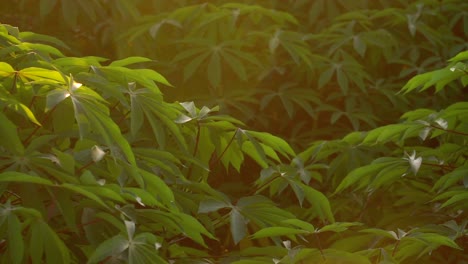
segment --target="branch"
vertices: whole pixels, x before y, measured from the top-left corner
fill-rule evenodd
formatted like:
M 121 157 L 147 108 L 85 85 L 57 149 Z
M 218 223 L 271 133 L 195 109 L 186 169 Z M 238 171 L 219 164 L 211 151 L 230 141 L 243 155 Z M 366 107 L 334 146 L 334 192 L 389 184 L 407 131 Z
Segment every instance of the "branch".
M 443 128 L 432 125 L 429 125 L 429 127 L 440 130 L 450 133 L 466 136 L 468 136 L 468 133 L 465 133 L 458 131 L 446 129 L 443 129 Z

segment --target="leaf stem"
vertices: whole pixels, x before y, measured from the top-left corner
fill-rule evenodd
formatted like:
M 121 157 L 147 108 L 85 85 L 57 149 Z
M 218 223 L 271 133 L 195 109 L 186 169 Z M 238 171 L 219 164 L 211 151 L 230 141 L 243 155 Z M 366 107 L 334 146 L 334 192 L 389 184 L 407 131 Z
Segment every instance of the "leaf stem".
M 394 257 L 394 255 L 395 255 L 400 242 L 400 240 L 397 240 L 396 244 L 395 242 L 395 246 L 392 252 L 392 257 Z
M 76 173 L 79 175 L 82 171 L 90 166 L 95 163 L 92 159 L 91 161 L 79 168 Z
M 253 190 L 248 194 L 251 195 L 252 195 L 256 193 L 260 192 L 275 180 L 280 177 L 279 175 L 277 176 L 275 176 L 270 179 L 266 182 L 259 186 L 260 187 L 255 190 Z
M 201 132 L 200 131 L 201 129 L 199 121 L 197 119 L 197 131 L 195 144 L 193 154 L 194 158 L 196 154 L 197 153 L 199 144 L 200 136 Z
M 317 241 L 317 244 L 319 248 L 321 255 L 323 259 L 323 260 L 327 260 L 326 259 L 324 255 L 323 249 L 319 238 L 318 233 L 314 233 L 315 236 Z
M 428 166 L 437 167 L 443 169 L 455 170 L 457 167 L 450 165 L 437 164 L 431 163 L 427 163 L 423 162 L 420 164 Z
M 440 130 L 450 133 L 451 133 L 459 135 L 468 136 L 468 133 L 464 133 L 459 131 L 454 130 L 446 129 L 441 128 L 434 125 L 429 125 L 429 127 Z
M 16 87 L 18 75 L 18 71 L 15 71 L 14 77 L 13 79 L 12 88 L 11 86 L 12 92 Z
M 116 123 L 116 124 L 120 125 L 128 116 L 131 112 L 132 111 L 129 111 L 123 115 Z

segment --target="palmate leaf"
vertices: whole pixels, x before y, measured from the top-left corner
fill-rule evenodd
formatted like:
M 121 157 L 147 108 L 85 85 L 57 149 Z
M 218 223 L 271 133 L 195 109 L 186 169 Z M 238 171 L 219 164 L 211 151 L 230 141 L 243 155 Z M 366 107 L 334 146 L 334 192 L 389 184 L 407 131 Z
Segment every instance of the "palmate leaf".
M 24 31 L 19 33 L 19 38 L 24 42 L 40 42 L 54 45 L 55 46 L 64 49 L 70 49 L 64 42 L 59 39 L 52 36 L 37 33 L 33 32 L 26 32 Z M 44 2 L 54 2 L 52 1 L 41 1 L 41 3 Z
M 437 180 L 433 186 L 433 190 L 444 190 L 451 187 L 459 186 L 458 182 L 463 181 L 465 181 L 466 178 L 468 178 L 468 164 L 464 164 L 463 166 L 459 167 L 451 172 L 444 175 Z M 467 187 L 466 184 L 465 187 Z
M 420 89 L 417 91 L 422 91 L 427 89 L 433 86 L 435 86 L 437 92 L 441 90 L 449 83 L 467 74 L 462 71 L 453 71 L 447 67 L 447 68 L 437 70 L 417 75 L 408 81 L 406 85 L 400 90 L 406 94 L 418 88 Z
M 154 245 L 154 242 L 150 244 L 148 237 L 153 235 L 149 233 L 141 233 L 134 238 L 133 243 L 129 246 L 128 259 L 128 263 L 134 264 L 153 263 L 163 263 L 161 264 L 168 263 L 158 255 L 157 249 Z M 156 239 L 151 239 L 154 240 Z
M 217 240 L 217 238 L 212 235 L 196 218 L 188 214 L 175 212 L 173 210 L 173 214 L 171 215 L 178 219 L 177 225 L 178 225 L 183 234 L 199 244 L 206 248 L 208 247 L 205 242 L 202 235 L 203 235 L 211 239 Z
M 243 230 L 247 228 L 248 221 L 252 221 L 261 228 L 280 225 L 281 221 L 288 219 L 296 218 L 289 212 L 279 208 L 267 198 L 259 195 L 254 196 L 241 197 L 237 203 L 231 213 L 236 211 L 234 218 L 231 218 L 231 220 L 236 220 L 235 224 L 236 238 L 239 242 L 245 235 Z M 231 225 L 233 224 L 231 221 Z
M 464 250 L 459 246 L 450 238 L 441 234 L 433 233 L 416 232 L 410 234 L 402 238 L 401 241 L 402 245 L 408 244 L 412 244 L 413 243 L 420 247 L 420 250 L 418 250 L 420 256 L 429 252 L 441 246 L 446 246 L 460 250 Z M 404 251 L 405 247 L 402 246 L 402 252 L 398 252 L 401 254 L 409 254 L 413 255 L 415 253 Z
M 294 152 L 290 146 L 282 139 L 265 132 L 260 132 L 238 129 L 237 138 L 238 143 L 242 148 L 243 151 L 254 159 L 260 165 L 264 168 L 268 167 L 268 161 L 267 157 L 273 158 L 274 160 L 279 161 L 279 157 L 277 157 L 275 151 L 281 154 L 285 157 L 295 156 Z M 244 141 L 244 135 L 248 141 Z
M 159 144 L 163 149 L 166 145 L 166 133 L 165 128 L 161 126 L 161 122 L 165 125 L 167 129 L 175 139 L 181 149 L 186 150 L 188 147 L 180 129 L 174 121 L 180 116 L 180 113 L 175 106 L 161 101 L 155 98 L 155 93 L 151 90 L 142 88 L 131 94 L 131 109 L 137 112 L 131 112 L 131 118 L 140 119 L 142 118 L 138 111 L 142 112 L 146 119 L 148 121 Z M 131 132 L 137 134 L 142 121 L 141 120 L 133 124 Z
M 158 150 L 153 148 L 132 148 L 137 158 L 141 160 L 141 162 L 146 164 L 152 168 L 157 168 L 170 175 L 175 176 L 181 176 L 182 174 L 178 166 L 182 165 L 181 161 L 177 158 L 171 153 L 167 151 Z
M 380 158 L 373 161 L 372 164 L 360 167 L 350 172 L 342 181 L 337 188 L 334 193 L 342 192 L 344 190 L 354 184 L 359 183 L 359 186 L 365 186 L 369 184 L 372 178 L 377 176 L 384 169 L 390 166 L 394 166 L 395 164 L 399 164 L 403 161 L 401 159 L 391 158 Z
M 149 172 L 139 168 L 139 172 L 144 180 L 147 192 L 153 195 L 154 197 L 168 208 L 172 209 L 176 209 L 174 195 L 172 190 L 163 179 L 160 178 L 160 176 Z
M 103 66 L 99 67 L 91 66 L 91 67 L 95 73 L 105 76 L 108 80 L 117 82 L 126 85 L 131 82 L 135 82 L 144 87 L 150 89 L 155 93 L 160 95 L 160 91 L 156 83 L 160 83 L 168 86 L 172 86 L 162 75 L 157 72 L 153 70 L 147 69 L 130 69 L 125 67 L 117 66 Z M 121 61 L 117 64 L 127 63 L 125 61 Z M 136 59 L 138 61 L 142 59 Z
M 111 151 L 115 158 L 120 158 L 136 168 L 136 163 L 134 155 L 128 142 L 122 135 L 119 126 L 110 118 L 108 109 L 104 104 L 104 99 L 96 93 L 87 87 L 81 86 L 70 95 L 74 109 L 75 118 L 78 124 L 81 138 L 85 138 L 89 136 L 90 133 L 101 136 L 104 144 L 111 147 Z M 139 185 L 143 186 L 142 178 L 137 173 L 133 173 L 132 175 Z M 123 154 L 123 157 L 112 147 L 116 145 Z

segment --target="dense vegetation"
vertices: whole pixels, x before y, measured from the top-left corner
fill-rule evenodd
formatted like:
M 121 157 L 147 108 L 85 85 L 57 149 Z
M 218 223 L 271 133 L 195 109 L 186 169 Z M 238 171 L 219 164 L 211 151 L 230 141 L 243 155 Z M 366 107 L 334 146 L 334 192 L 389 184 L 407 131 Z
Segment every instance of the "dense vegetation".
M 235 1 L 91 0 L 9 0 L 0 2 L 0 133 L 0 263 L 330 263 L 468 263 L 468 189 L 468 104 L 464 98 L 468 79 L 468 3 L 462 0 L 376 1 L 305 0 Z

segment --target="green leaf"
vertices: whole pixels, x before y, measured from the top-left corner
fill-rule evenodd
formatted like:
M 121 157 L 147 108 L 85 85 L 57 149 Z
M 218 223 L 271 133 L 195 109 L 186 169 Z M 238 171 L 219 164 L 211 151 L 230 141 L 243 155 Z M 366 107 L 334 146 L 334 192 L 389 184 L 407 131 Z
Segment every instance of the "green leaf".
M 62 14 L 65 20 L 68 24 L 70 27 L 75 28 L 77 25 L 77 18 L 79 14 L 79 9 L 76 2 L 72 0 L 61 0 L 62 8 Z
M 242 215 L 240 211 L 235 207 L 231 210 L 230 217 L 230 228 L 234 243 L 237 244 L 246 236 L 247 232 L 247 223 L 245 219 Z
M 399 239 L 394 231 L 389 231 L 376 228 L 367 228 L 369 229 L 365 229 L 358 231 L 360 232 L 373 234 L 384 237 L 389 238 L 393 240 L 397 240 Z
M 159 201 L 160 201 L 169 208 L 174 209 L 175 205 L 175 198 L 172 189 L 168 186 L 166 182 L 157 175 L 148 172 L 144 170 L 140 169 L 139 172 L 145 183 L 147 191 L 155 197 Z
M 20 76 L 34 81 L 48 80 L 58 84 L 66 84 L 67 82 L 66 77 L 61 73 L 57 71 L 36 67 L 30 67 L 22 69 L 18 72 Z
M 214 52 L 211 57 L 207 69 L 208 79 L 210 83 L 213 87 L 219 87 L 219 86 L 221 82 L 221 75 L 222 73 L 220 56 L 218 52 Z
M 95 263 L 99 263 L 106 258 L 110 256 L 117 257 L 130 246 L 129 242 L 126 238 L 121 235 L 117 235 L 102 242 L 96 249 L 89 258 L 87 263 L 90 264 Z
M 127 221 L 125 220 L 124 222 L 125 224 L 128 237 L 128 241 L 132 241 L 135 233 L 135 222 L 131 221 Z
M 143 57 L 133 56 L 135 57 L 129 57 L 122 59 L 113 61 L 113 62 L 109 64 L 109 66 L 122 67 L 124 67 L 132 64 L 144 62 L 148 62 L 152 61 L 151 59 Z
M 184 68 L 183 74 L 184 78 L 185 81 L 192 77 L 193 75 L 202 63 L 211 53 L 208 51 L 207 51 L 192 59 Z
M 339 233 L 340 232 L 346 231 L 350 227 L 362 225 L 361 223 L 355 222 L 335 222 L 335 223 L 328 225 L 325 226 L 321 228 L 316 232 L 320 233 L 330 231 Z
M 56 200 L 56 203 L 59 210 L 66 223 L 67 227 L 72 231 L 78 233 L 77 220 L 77 214 L 74 202 L 74 194 L 62 189 L 54 188 L 53 190 L 49 190 L 50 195 Z
M 216 211 L 222 208 L 229 207 L 229 204 L 227 204 L 223 201 L 221 201 L 213 199 L 208 198 L 208 199 L 201 201 L 200 205 L 199 206 L 198 213 L 207 213 Z
M 117 202 L 122 203 L 122 204 L 126 202 L 119 193 L 115 191 L 110 188 L 107 188 L 109 187 L 105 185 L 103 186 L 80 186 L 85 190 L 91 192 L 89 193 L 94 193 L 101 197 L 105 198 L 110 199 Z
M 252 235 L 252 238 L 255 239 L 267 237 L 290 236 L 291 236 L 299 234 L 305 234 L 309 233 L 309 231 L 286 227 L 268 227 L 262 229 L 258 231 Z
M 41 225 L 37 221 L 32 223 L 30 227 L 31 229 L 31 236 L 29 241 L 30 245 L 29 248 L 30 252 L 30 256 L 33 264 L 39 264 L 43 263 L 44 245 L 44 239 L 43 237 Z
M 16 74 L 16 72 L 12 67 L 11 65 L 5 62 L 0 62 L 0 76 L 4 77 L 11 76 L 15 74 Z
M 27 106 L 16 100 L 12 98 L 7 98 L 5 103 L 8 108 L 17 113 L 23 116 L 33 123 L 37 125 L 38 126 L 42 126 L 33 113 Z
M 330 203 L 327 197 L 322 193 L 307 185 L 303 184 L 302 183 L 303 192 L 304 190 L 305 197 L 307 200 L 312 206 L 312 208 L 321 219 L 326 220 L 332 223 L 335 221 L 333 213 L 331 209 Z
M 69 250 L 64 243 L 57 234 L 48 224 L 40 220 L 37 220 L 36 224 L 38 224 L 42 236 L 38 239 L 42 240 L 43 247 L 45 251 L 46 259 L 46 263 L 70 263 L 71 261 Z
M 82 195 L 94 201 L 105 208 L 109 208 L 104 202 L 104 201 L 95 194 L 83 188 L 82 186 L 70 184 L 69 183 L 65 183 L 60 186 L 60 187 L 64 188 L 64 189 L 72 191 Z
M 457 54 L 457 55 L 450 59 L 448 60 L 451 62 L 457 62 L 464 61 L 468 60 L 468 51 L 463 51 Z
M 167 86 L 172 87 L 172 86 L 164 76 L 163 76 L 159 73 L 153 70 L 147 69 L 137 69 L 132 71 L 131 77 L 134 77 L 135 80 L 139 81 L 143 84 L 150 84 L 149 80 L 166 85 Z
M 353 46 L 356 51 L 362 57 L 364 57 L 366 50 L 367 46 L 365 42 L 364 42 L 360 36 L 354 36 L 353 39 Z
M 1 138 L 0 142 L 0 146 L 3 146 L 4 148 L 12 153 L 16 154 L 20 154 L 20 155 L 24 153 L 24 147 L 19 137 L 17 132 L 17 128 L 14 123 L 11 122 L 4 114 L 0 112 L 0 138 Z
M 7 238 L 8 252 L 10 256 L 11 263 L 22 263 L 24 252 L 24 244 L 21 224 L 18 218 L 15 214 L 9 214 L 8 219 L 8 234 Z
M 32 32 L 20 32 L 19 36 L 22 41 L 27 42 L 42 42 L 52 44 L 58 47 L 69 50 L 70 48 L 62 41 L 54 37 L 48 35 L 40 34 Z M 41 4 L 45 2 L 53 2 L 57 0 L 49 0 L 47 1 L 41 1 Z
M 282 223 L 286 223 L 287 224 L 301 229 L 307 231 L 311 233 L 315 232 L 315 227 L 311 224 L 308 222 L 303 221 L 298 219 L 286 219 L 288 220 L 283 220 Z
M 459 167 L 451 172 L 446 174 L 438 179 L 435 183 L 433 187 L 433 190 L 443 190 L 455 185 L 461 180 L 465 178 L 468 174 L 468 164 L 464 164 L 466 165 Z
M 202 234 L 214 240 L 217 240 L 217 238 L 213 236 L 210 232 L 208 232 L 204 226 L 200 224 L 200 223 L 197 219 L 190 215 L 183 213 L 179 213 L 173 212 L 172 215 L 177 218 L 179 218 L 178 224 L 184 234 L 199 244 L 207 248 L 207 246 L 203 239 Z
M 346 95 L 348 94 L 349 88 L 349 82 L 347 77 L 343 70 L 337 70 L 337 77 L 338 83 L 343 94 Z
M 244 81 L 247 80 L 247 74 L 244 65 L 235 57 L 227 52 L 222 52 L 224 53 L 221 53 L 227 63 L 240 79 Z
M 465 206 L 468 201 L 468 192 L 464 191 L 465 192 L 462 192 L 452 196 L 452 197 L 441 205 L 441 209 L 442 208 L 452 205 L 456 203 L 463 203 Z
M 49 186 L 54 186 L 54 184 L 50 181 L 46 179 L 36 176 L 34 176 L 18 172 L 9 171 L 7 172 L 0 173 L 0 182 L 13 182 L 30 183 L 39 184 Z
M 257 142 L 254 143 L 250 141 L 247 141 L 242 143 L 242 151 L 253 159 L 259 165 L 263 168 L 267 168 L 268 166 L 268 162 L 266 158 L 265 153 L 263 149 L 259 143 Z
M 374 161 L 372 164 L 360 167 L 350 172 L 341 182 L 335 191 L 334 194 L 341 192 L 352 185 L 359 182 L 361 186 L 362 185 L 366 185 L 369 181 L 370 177 L 378 175 L 379 172 L 386 167 L 396 163 L 402 162 L 400 160 L 390 159 L 381 158 Z
M 318 82 L 318 87 L 321 88 L 325 86 L 332 78 L 335 71 L 335 69 L 334 67 L 330 67 L 330 68 L 323 72 L 320 76 Z
M 157 251 L 154 245 L 149 245 L 149 241 L 147 241 L 147 235 L 150 233 L 143 233 L 138 235 L 135 239 L 136 243 L 129 247 L 128 259 L 128 263 L 159 263 L 163 264 L 168 263 L 157 255 Z
M 272 148 L 280 153 L 285 157 L 291 156 L 295 156 L 296 155 L 294 151 L 287 142 L 283 139 L 279 137 L 273 136 L 272 134 L 265 132 L 247 131 L 245 132 L 259 140 L 260 142 Z
M 463 250 L 461 247 L 456 244 L 453 240 L 446 236 L 440 234 L 432 233 L 413 233 L 415 234 L 410 234 L 412 235 L 407 237 L 410 238 L 415 238 L 422 241 L 426 244 L 431 244 L 436 246 L 437 247 L 444 245 L 453 248 L 461 250 Z

